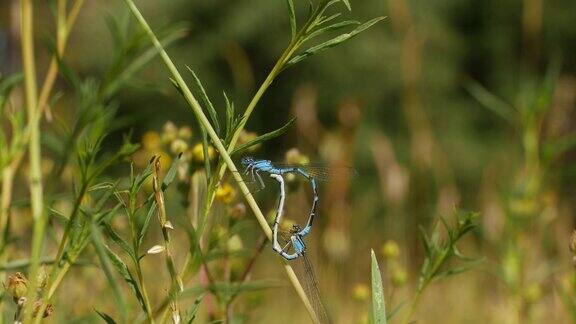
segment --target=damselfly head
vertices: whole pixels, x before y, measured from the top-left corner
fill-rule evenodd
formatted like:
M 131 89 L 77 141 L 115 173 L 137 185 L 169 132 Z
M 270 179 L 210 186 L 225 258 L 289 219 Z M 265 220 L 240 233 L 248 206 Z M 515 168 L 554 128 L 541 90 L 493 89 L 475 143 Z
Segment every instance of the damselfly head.
M 245 167 L 247 167 L 254 163 L 254 159 L 251 157 L 243 157 L 241 160 L 241 164 Z

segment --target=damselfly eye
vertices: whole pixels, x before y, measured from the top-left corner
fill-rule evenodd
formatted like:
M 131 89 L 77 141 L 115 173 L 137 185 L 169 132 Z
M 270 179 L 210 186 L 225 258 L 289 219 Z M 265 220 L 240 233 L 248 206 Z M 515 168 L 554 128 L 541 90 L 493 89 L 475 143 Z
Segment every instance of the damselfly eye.
M 252 164 L 253 160 L 253 159 L 249 157 L 245 157 L 241 159 L 241 163 L 243 166 L 247 166 L 251 164 Z

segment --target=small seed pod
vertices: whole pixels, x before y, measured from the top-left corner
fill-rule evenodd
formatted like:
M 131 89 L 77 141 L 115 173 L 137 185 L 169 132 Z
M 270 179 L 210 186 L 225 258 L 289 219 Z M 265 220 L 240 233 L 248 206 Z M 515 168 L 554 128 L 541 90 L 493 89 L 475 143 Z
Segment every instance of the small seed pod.
M 20 272 L 16 272 L 8 277 L 6 283 L 4 284 L 6 290 L 14 299 L 16 301 L 23 297 L 27 294 L 28 281 L 24 274 Z
M 33 306 L 33 317 L 37 317 L 39 312 L 42 305 L 42 302 L 40 301 L 36 301 Z M 53 313 L 54 309 L 52 304 L 48 304 L 44 311 L 42 315 L 43 318 L 45 318 L 49 316 Z

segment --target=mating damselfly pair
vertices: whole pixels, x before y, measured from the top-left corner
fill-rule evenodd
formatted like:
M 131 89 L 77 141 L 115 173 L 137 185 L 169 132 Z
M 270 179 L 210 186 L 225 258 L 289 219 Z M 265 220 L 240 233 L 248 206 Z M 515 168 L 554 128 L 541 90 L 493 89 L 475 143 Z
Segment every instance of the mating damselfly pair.
M 272 228 L 273 232 L 273 250 L 288 260 L 299 260 L 304 283 L 304 289 L 310 301 L 316 315 L 318 321 L 322 323 L 328 323 L 329 319 L 320 297 L 318 286 L 312 264 L 307 256 L 304 237 L 310 233 L 312 228 L 319 199 L 317 187 L 317 180 L 328 180 L 331 174 L 337 174 L 349 176 L 355 176 L 355 171 L 350 168 L 331 169 L 318 165 L 291 165 L 280 163 L 276 163 L 269 160 L 262 160 L 249 157 L 244 157 L 241 162 L 244 167 L 244 174 L 251 177 L 253 182 L 259 181 L 261 191 L 265 185 L 260 173 L 267 173 L 280 184 L 279 202 L 274 223 Z M 282 245 L 279 240 L 279 229 L 283 214 L 285 198 L 285 185 L 283 176 L 287 174 L 294 174 L 299 175 L 306 179 L 310 184 L 313 192 L 313 198 L 311 207 L 306 225 L 302 229 L 297 225 L 293 225 L 292 230 L 286 235 Z

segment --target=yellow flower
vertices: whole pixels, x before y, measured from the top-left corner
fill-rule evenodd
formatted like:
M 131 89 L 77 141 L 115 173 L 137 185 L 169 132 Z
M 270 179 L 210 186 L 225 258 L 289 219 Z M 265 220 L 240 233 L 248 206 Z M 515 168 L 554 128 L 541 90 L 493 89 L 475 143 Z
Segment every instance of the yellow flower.
M 215 195 L 216 199 L 217 199 L 227 204 L 232 202 L 234 199 L 236 195 L 236 191 L 230 184 L 226 183 L 223 184 L 223 185 L 218 188 Z
M 204 162 L 204 152 L 202 143 L 197 143 L 192 149 L 192 159 L 198 162 Z M 215 152 L 212 146 L 208 146 L 208 157 L 210 160 L 214 158 Z
M 358 301 L 365 301 L 369 298 L 370 292 L 370 291 L 367 285 L 362 283 L 360 284 L 356 284 L 353 289 L 353 298 Z
M 161 142 L 160 137 L 158 133 L 154 131 L 147 131 L 142 137 L 142 142 L 144 149 L 150 151 L 154 151 L 160 148 Z
M 382 253 L 385 258 L 390 259 L 394 259 L 398 257 L 400 253 L 400 249 L 397 243 L 393 240 L 389 240 L 383 245 L 382 249 Z

